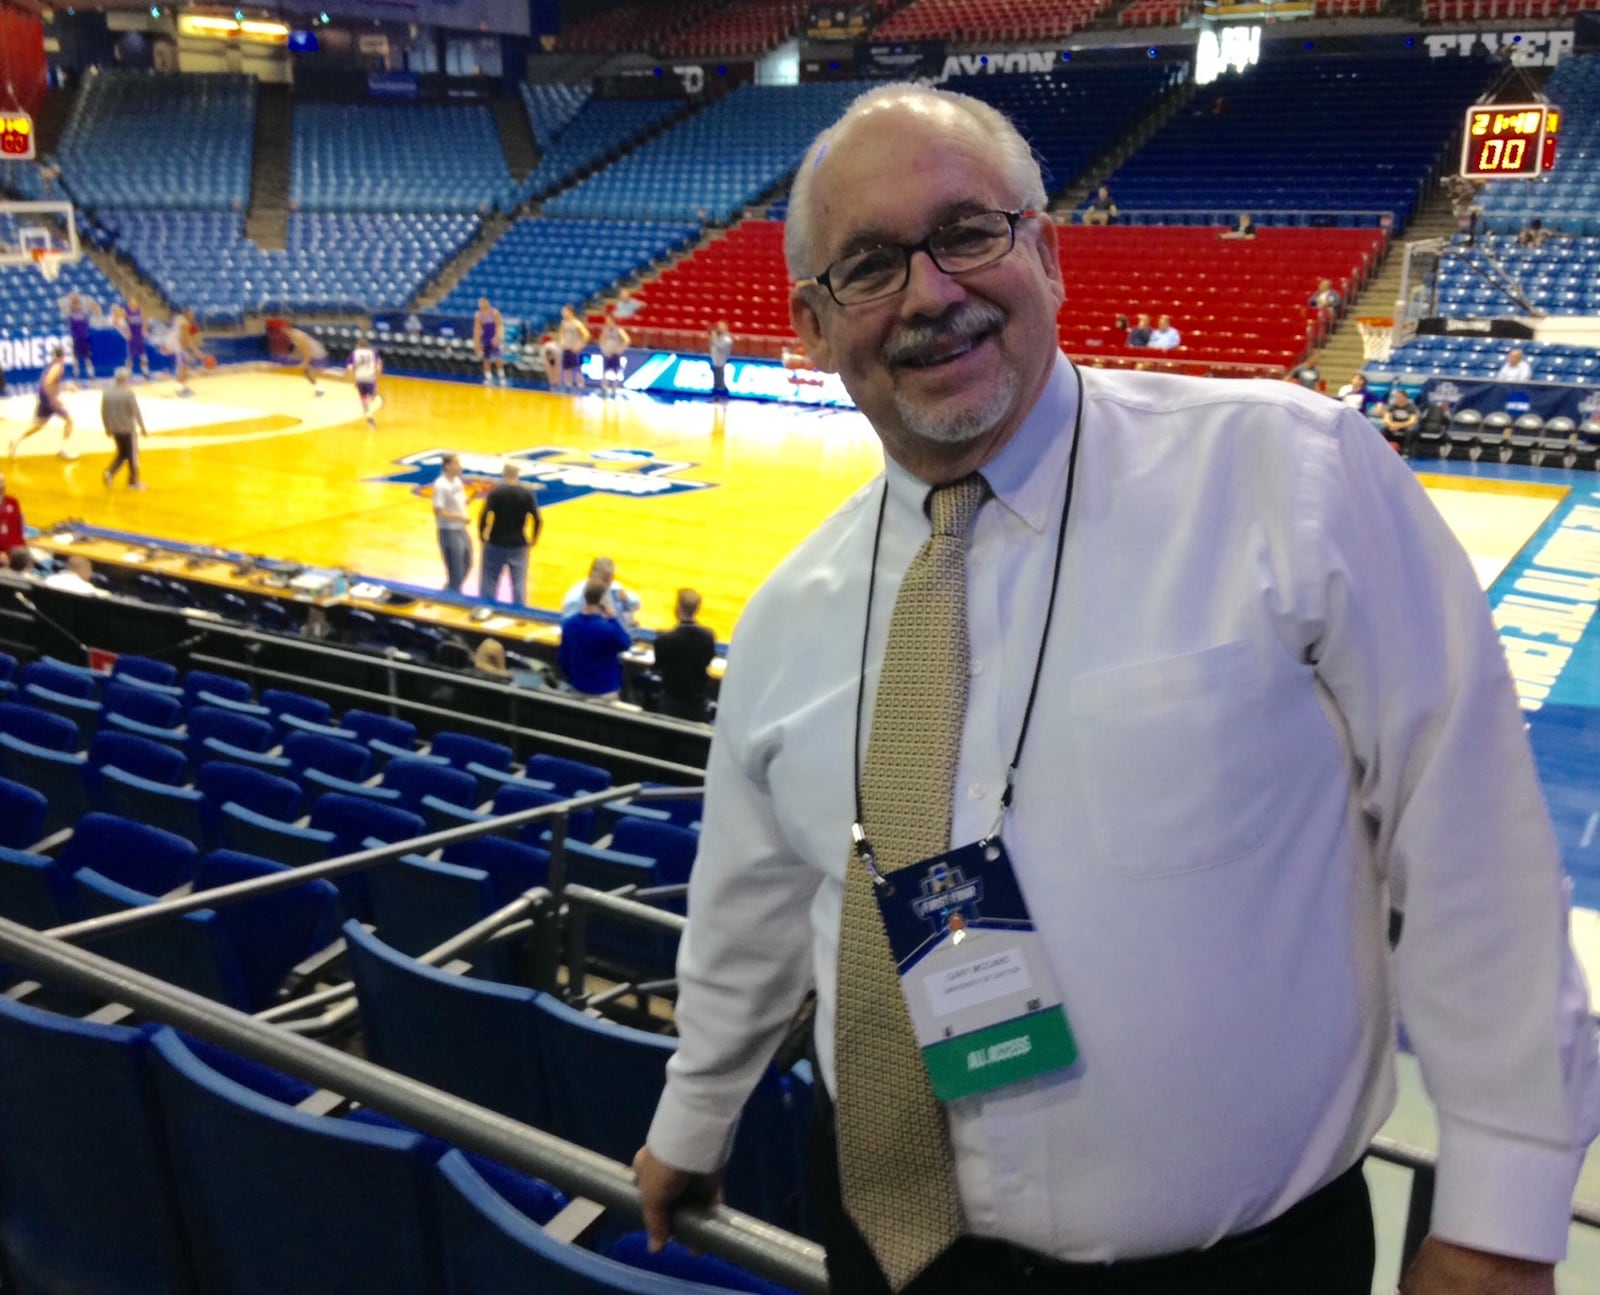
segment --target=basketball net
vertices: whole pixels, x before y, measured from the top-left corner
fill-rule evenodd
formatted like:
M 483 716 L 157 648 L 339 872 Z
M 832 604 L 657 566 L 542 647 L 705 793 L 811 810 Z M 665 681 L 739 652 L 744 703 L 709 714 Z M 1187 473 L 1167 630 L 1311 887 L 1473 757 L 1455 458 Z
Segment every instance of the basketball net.
M 47 281 L 54 282 L 58 278 L 63 258 L 62 254 L 47 248 L 34 248 L 31 252 L 32 259 L 36 268 Z
M 1387 317 L 1361 317 L 1354 321 L 1360 334 L 1364 358 L 1370 360 L 1389 360 L 1392 351 L 1394 328 L 1394 319 Z

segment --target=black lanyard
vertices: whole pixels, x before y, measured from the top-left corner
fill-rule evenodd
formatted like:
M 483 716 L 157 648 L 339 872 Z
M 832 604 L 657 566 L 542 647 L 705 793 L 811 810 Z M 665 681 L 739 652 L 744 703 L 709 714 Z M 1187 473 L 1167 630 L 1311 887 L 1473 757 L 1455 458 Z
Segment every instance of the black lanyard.
M 1047 609 L 1026 706 L 1013 756 L 1008 767 L 995 828 L 987 840 L 998 834 L 1000 824 L 1012 804 L 1015 780 L 1036 700 L 1057 599 L 1080 446 L 1082 442 L 1083 410 L 1086 396 L 1081 375 L 1069 359 L 1077 386 L 1072 445 L 1069 452 L 1065 493 L 1060 517 Z M 886 884 L 875 863 L 875 857 L 865 832 L 862 787 L 864 772 L 861 747 L 861 734 L 872 612 L 876 582 L 876 565 L 879 557 L 889 487 L 886 475 L 875 527 L 865 613 L 855 711 L 853 774 L 855 797 L 855 819 L 851 828 L 853 849 L 878 886 Z

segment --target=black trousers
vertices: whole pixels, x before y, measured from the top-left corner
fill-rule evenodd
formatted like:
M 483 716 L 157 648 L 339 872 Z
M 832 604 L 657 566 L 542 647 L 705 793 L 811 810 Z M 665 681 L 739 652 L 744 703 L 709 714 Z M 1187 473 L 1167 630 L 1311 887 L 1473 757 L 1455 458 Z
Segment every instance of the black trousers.
M 113 477 L 125 463 L 128 467 L 130 484 L 138 484 L 138 466 L 135 442 L 135 433 L 111 433 L 117 450 L 116 456 L 107 471 L 107 477 Z
M 1370 1295 L 1375 1258 L 1375 1247 L 1370 1200 L 1360 1162 L 1351 1170 L 1268 1225 L 1226 1240 L 1211 1249 L 1106 1265 L 1061 1263 L 999 1241 L 968 1237 L 957 1242 L 906 1288 L 906 1295 Z M 835 1126 L 831 1102 L 818 1084 L 819 1110 L 811 1135 L 810 1156 L 814 1193 L 833 1295 L 890 1295 L 890 1288 L 871 1251 L 843 1207 L 840 1193 Z

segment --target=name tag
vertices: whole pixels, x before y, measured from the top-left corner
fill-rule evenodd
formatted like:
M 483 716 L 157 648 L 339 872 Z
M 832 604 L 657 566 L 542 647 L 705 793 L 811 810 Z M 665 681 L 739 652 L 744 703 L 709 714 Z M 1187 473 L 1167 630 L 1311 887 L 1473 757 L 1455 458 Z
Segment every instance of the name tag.
M 934 1095 L 943 1102 L 990 1091 L 1073 1065 L 1079 1055 L 1062 1001 L 1002 842 L 997 839 L 966 846 L 885 875 L 886 885 L 873 888 Z

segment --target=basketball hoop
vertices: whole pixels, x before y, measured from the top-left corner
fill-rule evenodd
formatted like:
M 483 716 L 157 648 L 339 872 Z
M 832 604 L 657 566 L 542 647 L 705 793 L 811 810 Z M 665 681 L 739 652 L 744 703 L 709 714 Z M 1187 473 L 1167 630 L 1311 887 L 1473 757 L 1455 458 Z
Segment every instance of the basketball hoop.
M 1392 351 L 1394 335 L 1394 319 L 1389 317 L 1359 317 L 1354 321 L 1360 334 L 1364 358 L 1368 360 L 1389 360 Z
M 47 248 L 37 247 L 31 250 L 31 256 L 36 269 L 42 274 L 46 281 L 53 282 L 57 280 L 64 258 L 62 254 Z

